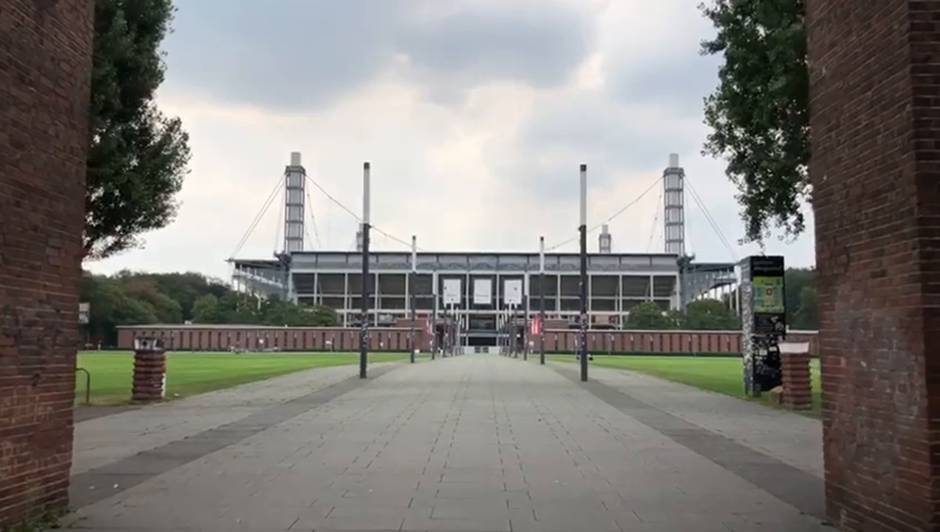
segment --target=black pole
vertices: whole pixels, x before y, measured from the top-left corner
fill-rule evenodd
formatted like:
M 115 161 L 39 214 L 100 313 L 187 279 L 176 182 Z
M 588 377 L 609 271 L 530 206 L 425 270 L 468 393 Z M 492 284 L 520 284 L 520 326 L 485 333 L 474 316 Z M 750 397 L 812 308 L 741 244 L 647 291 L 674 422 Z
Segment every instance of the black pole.
M 582 164 L 580 168 L 581 176 L 581 224 L 579 228 L 580 236 L 580 331 L 579 345 L 580 381 L 588 381 L 587 338 L 588 323 L 587 306 L 587 238 L 586 215 L 586 164 Z
M 524 312 L 523 341 L 524 341 L 523 352 L 523 360 L 526 361 L 528 360 L 529 347 L 529 305 L 530 301 L 527 293 L 524 297 L 526 304 Z
M 409 281 L 409 285 L 411 292 L 410 296 L 411 302 L 411 339 L 410 346 L 411 350 L 410 357 L 410 362 L 415 364 L 415 353 L 416 349 L 415 342 L 415 330 L 416 316 L 414 287 L 413 284 L 415 280 L 415 276 L 413 272 L 410 273 L 411 278 Z
M 361 379 L 367 378 L 368 340 L 369 282 L 369 232 L 370 228 L 369 219 L 369 184 L 370 162 L 365 162 L 363 167 L 364 171 L 364 205 L 362 229 L 362 268 L 361 291 L 361 314 L 359 375 Z
M 415 363 L 415 353 L 416 349 L 415 342 L 415 325 L 416 321 L 415 294 L 415 285 L 414 285 L 416 278 L 415 274 L 416 268 L 416 236 L 412 235 L 412 268 L 410 273 L 409 271 L 409 283 L 411 315 L 410 344 L 410 363 Z
M 540 354 L 540 364 L 544 366 L 545 362 L 544 337 L 545 331 L 545 311 L 544 288 L 545 277 L 544 274 L 544 237 L 540 237 L 540 253 L 539 298 L 540 301 L 539 306 L 539 340 L 540 344 L 539 348 Z
M 432 286 L 432 294 L 433 298 L 432 305 L 431 330 L 431 340 L 430 344 L 431 350 L 431 360 L 435 360 L 438 348 L 437 331 L 437 311 L 438 303 L 437 288 Z M 434 277 L 432 274 L 432 285 L 434 282 Z

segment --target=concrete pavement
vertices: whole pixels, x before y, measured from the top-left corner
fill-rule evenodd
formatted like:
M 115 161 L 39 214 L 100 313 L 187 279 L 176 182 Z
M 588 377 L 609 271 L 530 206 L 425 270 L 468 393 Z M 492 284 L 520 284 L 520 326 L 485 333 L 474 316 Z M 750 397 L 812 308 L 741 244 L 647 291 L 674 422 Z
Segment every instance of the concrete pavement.
M 736 437 L 720 422 L 716 431 L 697 424 L 708 416 L 681 417 L 647 396 L 637 397 L 617 373 L 595 372 L 599 378 L 586 385 L 575 381 L 564 366 L 541 366 L 493 356 L 475 355 L 401 366 L 366 381 L 313 371 L 292 375 L 300 392 L 246 411 L 242 394 L 258 388 L 235 388 L 228 391 L 231 407 L 212 401 L 208 423 L 192 403 L 159 405 L 165 420 L 179 416 L 196 420 L 186 429 L 137 433 L 122 448 L 104 435 L 152 408 L 91 420 L 94 428 L 78 425 L 76 445 L 78 487 L 74 499 L 81 507 L 63 523 L 74 530 L 312 530 L 623 531 L 701 530 L 705 531 L 820 530 L 821 482 L 811 460 Z M 782 413 L 775 423 L 801 425 L 803 417 Z M 111 458 L 82 438 L 110 442 Z M 656 380 L 645 393 L 654 394 L 657 381 L 667 392 L 677 386 Z M 720 418 L 721 404 L 709 411 Z

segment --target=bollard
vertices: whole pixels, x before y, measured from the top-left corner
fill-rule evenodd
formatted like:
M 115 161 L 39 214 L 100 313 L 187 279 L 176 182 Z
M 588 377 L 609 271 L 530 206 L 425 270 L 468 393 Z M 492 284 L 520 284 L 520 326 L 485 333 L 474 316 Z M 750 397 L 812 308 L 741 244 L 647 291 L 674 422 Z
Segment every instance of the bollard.
M 162 341 L 152 338 L 140 338 L 135 339 L 133 380 L 132 393 L 132 401 L 136 403 L 144 403 L 157 402 L 164 399 L 166 390 L 166 354 Z
M 812 394 L 810 364 L 809 343 L 787 342 L 780 342 L 780 346 L 782 386 L 783 390 L 783 407 L 793 410 L 808 410 L 812 408 Z

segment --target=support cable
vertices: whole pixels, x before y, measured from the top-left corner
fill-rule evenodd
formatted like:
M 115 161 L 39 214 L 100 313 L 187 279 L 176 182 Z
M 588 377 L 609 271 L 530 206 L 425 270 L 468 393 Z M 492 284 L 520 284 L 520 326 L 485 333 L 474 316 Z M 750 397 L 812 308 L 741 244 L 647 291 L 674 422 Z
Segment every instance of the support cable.
M 309 191 L 305 191 L 306 195 L 308 209 L 310 214 L 312 229 L 313 227 L 313 233 L 316 240 L 316 246 L 319 250 L 322 246 L 319 233 L 314 210 L 312 204 L 310 196 Z
M 328 192 L 318 183 L 309 176 L 305 176 L 308 181 L 317 189 L 323 193 L 327 198 L 351 216 L 360 224 L 362 223 L 362 218 L 353 211 L 338 200 Z M 370 229 L 392 240 L 405 246 L 409 249 L 411 248 L 411 242 L 398 237 L 388 232 L 373 224 L 370 224 Z M 424 251 L 420 247 L 417 249 Z
M 735 261 L 737 261 L 737 255 L 733 248 L 721 230 L 720 227 L 714 219 L 689 179 L 686 178 L 693 199 L 698 206 L 702 211 L 705 218 L 721 242 Z
M 646 250 L 648 254 L 651 249 L 653 242 L 654 238 L 658 233 L 659 217 L 660 211 L 660 207 L 662 200 L 663 191 L 661 187 L 660 190 L 656 205 L 655 213 Z
M 263 204 L 261 208 L 236 246 L 230 257 L 233 258 L 238 254 L 270 206 L 271 203 L 279 189 L 281 184 L 281 176 L 278 176 L 277 183 Z
M 586 232 L 590 234 L 601 228 L 604 224 L 608 224 L 641 200 L 663 180 L 663 177 L 659 177 L 634 199 L 616 211 L 603 221 L 593 226 Z M 548 247 L 544 251 L 552 251 L 579 239 L 581 235 L 577 235 L 566 240 Z
M 281 207 L 280 214 L 276 225 L 276 229 L 273 249 L 275 253 L 277 253 L 278 245 L 280 240 L 281 230 L 282 225 L 286 225 L 285 218 L 285 209 L 286 209 L 284 201 L 280 201 Z M 284 193 L 286 196 L 286 189 Z M 286 251 L 286 249 L 282 251 Z M 285 231 L 286 233 L 286 226 Z

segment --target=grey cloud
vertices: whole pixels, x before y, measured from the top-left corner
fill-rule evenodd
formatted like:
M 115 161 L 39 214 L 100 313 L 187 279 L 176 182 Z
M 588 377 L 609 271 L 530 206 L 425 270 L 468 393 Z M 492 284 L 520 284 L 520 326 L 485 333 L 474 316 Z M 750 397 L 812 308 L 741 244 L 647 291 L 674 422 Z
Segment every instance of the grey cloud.
M 334 1 L 284 0 L 275 3 L 244 0 L 179 0 L 174 30 L 165 43 L 169 66 L 168 81 L 227 100 L 279 109 L 312 108 L 372 81 L 382 70 L 393 66 L 395 56 L 408 56 L 412 68 L 405 75 L 414 75 L 434 95 L 460 94 L 479 83 L 497 79 L 511 79 L 542 86 L 563 82 L 589 51 L 593 28 L 587 16 L 558 5 L 540 3 L 524 10 L 517 6 L 497 10 L 472 3 L 440 17 L 423 17 L 421 8 L 435 3 L 354 0 Z
M 717 74 L 721 61 L 713 56 L 701 56 L 696 54 L 694 50 L 688 50 L 682 55 L 671 54 L 651 55 L 644 60 L 625 65 L 619 64 L 609 67 L 609 89 L 614 97 L 624 102 L 635 104 L 651 104 L 672 109 L 676 113 L 700 115 L 703 108 L 703 100 L 717 85 L 718 81 Z
M 521 7 L 517 4 L 502 4 L 499 11 L 474 5 L 439 17 L 412 22 L 403 32 L 399 43 L 401 49 L 419 69 L 450 77 L 460 83 L 468 85 L 490 80 L 519 80 L 538 86 L 552 86 L 564 82 L 590 51 L 593 40 L 593 24 L 583 13 L 558 5 L 544 2 Z
M 178 11 L 174 24 L 174 32 L 166 41 L 169 81 L 181 83 L 223 99 L 282 109 L 316 105 L 369 81 L 392 56 L 392 39 L 401 5 L 397 2 L 283 0 L 278 2 L 263 2 L 244 0 L 187 0 L 177 2 Z
M 648 173 L 652 176 L 657 175 L 665 165 L 669 152 L 690 154 L 698 151 L 697 133 L 638 116 L 634 110 L 605 99 L 585 96 L 561 99 L 550 107 L 541 107 L 521 131 L 516 145 L 512 148 L 519 154 L 513 158 L 493 153 L 488 160 L 512 162 L 494 167 L 496 174 L 512 176 L 513 183 L 546 200 L 553 200 L 570 195 L 577 175 L 577 165 L 582 162 L 589 164 L 591 186 L 610 185 L 619 173 Z

